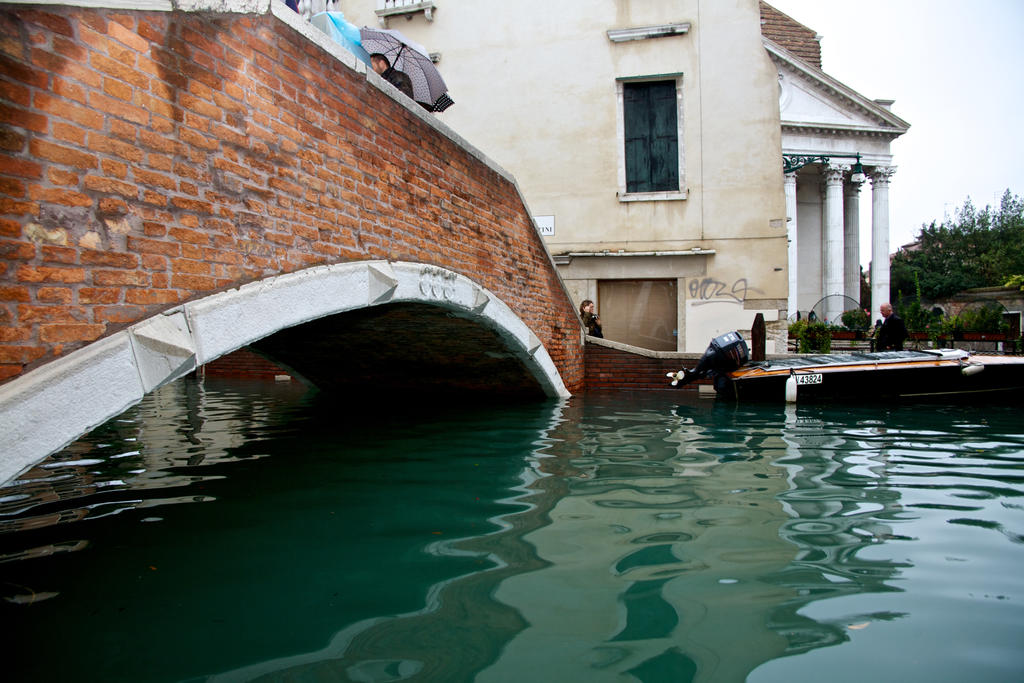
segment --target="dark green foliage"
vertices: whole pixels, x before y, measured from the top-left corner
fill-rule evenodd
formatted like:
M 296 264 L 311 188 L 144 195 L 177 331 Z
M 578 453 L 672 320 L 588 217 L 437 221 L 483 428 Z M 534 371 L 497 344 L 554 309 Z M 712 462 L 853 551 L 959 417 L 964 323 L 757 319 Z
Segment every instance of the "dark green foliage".
M 869 311 L 871 307 L 871 290 L 867 275 L 863 267 L 859 267 L 859 273 L 860 307 Z
M 862 308 L 857 309 L 852 309 L 842 312 L 841 319 L 844 327 L 849 330 L 856 331 L 866 331 L 870 325 L 870 316 L 867 310 Z
M 819 352 L 828 353 L 831 351 L 831 329 L 826 323 L 820 322 L 814 322 L 808 324 L 807 328 L 800 341 L 800 352 L 805 353 Z
M 914 300 L 907 304 L 900 303 L 895 308 L 898 313 L 903 319 L 907 330 L 911 332 L 927 332 L 933 324 L 941 319 L 941 315 L 938 315 L 924 307 L 919 300 Z
M 893 258 L 891 273 L 891 300 L 896 301 L 900 292 L 913 291 L 915 273 L 919 280 L 921 297 L 926 300 L 935 300 L 972 288 L 1001 286 L 1015 275 L 1024 273 L 1024 199 L 1006 190 L 997 210 L 988 206 L 977 211 L 969 199 L 952 218 L 922 228 L 918 238 L 919 247 L 912 251 L 900 251 Z
M 914 293 L 914 298 L 907 302 L 901 289 L 895 298 L 894 310 L 903 319 L 908 332 L 931 332 L 935 330 L 935 324 L 941 319 L 941 315 L 929 310 L 922 305 L 922 286 L 916 271 L 911 274 L 911 283 Z
M 831 327 L 824 322 L 808 322 L 801 319 L 789 325 L 788 331 L 797 341 L 797 353 L 828 353 L 831 349 Z
M 999 304 L 989 303 L 984 306 L 966 309 L 956 316 L 961 328 L 965 332 L 1004 333 L 1008 331 L 1009 327 L 1003 316 L 1005 308 Z

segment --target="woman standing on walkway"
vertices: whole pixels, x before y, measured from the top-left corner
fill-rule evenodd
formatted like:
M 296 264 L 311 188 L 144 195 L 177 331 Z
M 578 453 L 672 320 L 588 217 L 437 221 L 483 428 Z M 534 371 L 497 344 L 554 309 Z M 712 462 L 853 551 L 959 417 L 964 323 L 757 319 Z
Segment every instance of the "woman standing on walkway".
M 602 329 L 599 316 L 594 313 L 594 301 L 587 299 L 582 302 L 580 306 L 580 314 L 588 335 L 600 338 L 603 338 Z

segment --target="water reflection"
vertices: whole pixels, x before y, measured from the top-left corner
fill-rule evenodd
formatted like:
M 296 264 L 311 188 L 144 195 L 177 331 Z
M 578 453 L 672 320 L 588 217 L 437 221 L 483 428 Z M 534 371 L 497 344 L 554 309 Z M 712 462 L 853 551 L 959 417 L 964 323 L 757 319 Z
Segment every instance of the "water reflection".
M 208 500 L 203 494 L 181 497 L 165 493 L 219 476 L 188 468 L 262 457 L 256 444 L 287 424 L 291 413 L 281 410 L 283 398 L 300 402 L 304 389 L 282 384 L 271 398 L 256 391 L 243 394 L 217 393 L 213 401 L 207 402 L 205 384 L 192 377 L 173 383 L 45 461 L 6 487 L 7 492 L 0 501 L 0 532 L 6 533 L 115 514 L 123 510 Z M 257 390 L 257 383 L 239 383 Z M 124 495 L 129 490 L 137 495 Z
M 764 579 L 781 571 L 796 557 L 794 548 L 778 536 L 784 515 L 774 496 L 786 489 L 786 479 L 765 454 L 784 445 L 777 432 L 756 424 L 737 424 L 738 414 L 710 401 L 674 409 L 664 405 L 646 410 L 616 411 L 608 399 L 588 397 L 567 407 L 562 424 L 551 433 L 556 442 L 548 454 L 569 464 L 568 494 L 553 504 L 550 524 L 525 536 L 550 566 L 506 580 L 498 590 L 497 599 L 517 607 L 530 624 L 478 680 L 507 680 L 510 672 L 546 670 L 547 681 L 586 676 L 588 680 L 622 680 L 624 675 L 643 681 L 684 680 L 743 680 L 745 673 L 761 662 L 784 653 L 786 642 L 765 625 L 774 607 L 794 595 Z
M 0 503 L 0 578 L 3 582 L 3 616 L 23 626 L 11 639 L 14 674 L 81 680 L 419 680 L 758 681 L 938 676 L 969 671 L 976 680 L 999 680 L 1020 667 L 1024 590 L 1020 577 L 1024 448 L 1015 410 L 991 409 L 982 418 L 968 409 L 770 407 L 661 397 L 588 395 L 561 402 L 492 408 L 401 406 L 355 414 L 293 388 L 187 381 L 171 384 L 5 488 Z M 965 627 L 953 649 L 942 637 L 922 637 L 954 619 Z M 62 624 L 61 657 L 52 658 L 52 624 Z
M 787 408 L 784 432 L 785 454 L 775 459 L 775 464 L 785 469 L 789 486 L 777 497 L 787 513 L 778 535 L 799 550 L 790 565 L 768 580 L 793 590 L 796 596 L 775 610 L 769 624 L 774 631 L 787 636 L 786 656 L 847 641 L 851 625 L 898 618 L 900 613 L 856 614 L 834 623 L 809 619 L 798 612 L 808 602 L 847 595 L 899 590 L 888 583 L 906 563 L 867 559 L 860 551 L 872 544 L 897 537 L 884 520 L 898 517 L 901 511 L 900 492 L 886 485 L 885 472 L 887 453 L 871 440 L 871 431 L 849 430 L 846 415 L 842 424 L 833 424 L 821 412 L 804 410 L 799 415 L 794 407 Z

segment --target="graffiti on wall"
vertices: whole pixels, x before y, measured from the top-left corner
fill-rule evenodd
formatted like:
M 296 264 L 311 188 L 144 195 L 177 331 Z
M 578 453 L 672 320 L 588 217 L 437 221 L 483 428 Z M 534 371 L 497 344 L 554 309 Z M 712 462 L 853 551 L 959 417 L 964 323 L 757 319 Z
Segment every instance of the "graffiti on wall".
M 746 278 L 740 278 L 734 281 L 731 286 L 727 283 L 710 277 L 691 279 L 688 284 L 689 298 L 694 301 L 693 306 L 714 303 L 734 303 L 742 306 L 750 293 L 763 293 L 762 290 L 752 287 Z

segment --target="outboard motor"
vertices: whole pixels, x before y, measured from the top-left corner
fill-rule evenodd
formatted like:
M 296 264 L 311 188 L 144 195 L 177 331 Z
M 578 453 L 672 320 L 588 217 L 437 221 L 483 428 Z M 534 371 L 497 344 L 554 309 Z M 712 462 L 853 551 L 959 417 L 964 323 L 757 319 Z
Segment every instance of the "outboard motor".
M 736 332 L 729 332 L 713 339 L 693 370 L 684 369 L 676 373 L 668 373 L 668 377 L 673 378 L 672 386 L 683 386 L 695 380 L 703 378 L 716 373 L 723 374 L 739 368 L 749 361 L 749 351 L 745 340 Z

